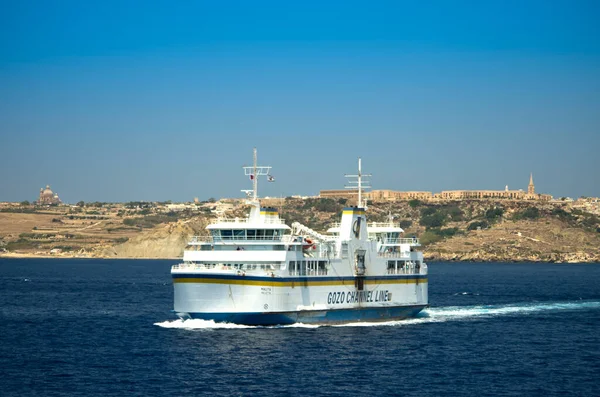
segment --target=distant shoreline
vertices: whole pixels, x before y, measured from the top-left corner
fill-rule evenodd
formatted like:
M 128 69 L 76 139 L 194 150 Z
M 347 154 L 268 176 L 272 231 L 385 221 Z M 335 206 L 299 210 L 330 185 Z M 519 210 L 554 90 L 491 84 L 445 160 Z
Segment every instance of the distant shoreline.
M 16 254 L 14 253 L 10 254 L 2 253 L 0 255 L 0 259 L 87 259 L 110 260 L 177 260 L 181 261 L 182 257 L 113 257 L 91 256 L 59 255 Z M 580 261 L 576 262 L 560 261 L 536 261 L 524 259 L 499 259 L 497 258 L 493 260 L 487 259 L 453 259 L 433 258 L 425 261 L 429 263 L 443 262 L 450 263 L 511 263 L 518 264 L 522 263 L 557 264 L 562 264 L 566 265 L 573 264 L 600 264 L 600 261 Z
M 27 254 L 8 254 L 4 253 L 0 255 L 0 259 L 26 259 L 30 258 L 33 259 L 37 258 L 42 259 L 89 259 L 128 260 L 132 259 L 151 260 L 181 260 L 183 259 L 180 257 L 117 257 L 88 256 L 64 255 L 49 255 Z

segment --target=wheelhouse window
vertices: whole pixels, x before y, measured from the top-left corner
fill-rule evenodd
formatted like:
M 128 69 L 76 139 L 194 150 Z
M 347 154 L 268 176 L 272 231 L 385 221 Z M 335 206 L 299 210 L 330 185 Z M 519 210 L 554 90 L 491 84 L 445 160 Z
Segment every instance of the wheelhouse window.
M 399 232 L 390 232 L 392 233 L 388 233 L 388 240 L 390 243 L 394 243 L 398 241 L 399 236 Z

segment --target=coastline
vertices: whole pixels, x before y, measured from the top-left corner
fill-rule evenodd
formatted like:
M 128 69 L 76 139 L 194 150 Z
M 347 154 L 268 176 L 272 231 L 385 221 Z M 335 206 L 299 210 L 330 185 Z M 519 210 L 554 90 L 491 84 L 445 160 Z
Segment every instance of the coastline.
M 181 260 L 181 257 L 112 257 L 106 256 L 84 255 L 53 254 L 41 254 L 33 253 L 35 254 L 23 253 L 0 253 L 0 259 L 31 259 L 35 258 L 44 259 L 91 259 L 130 260 L 134 259 L 147 260 Z
M 557 258 L 544 259 L 537 257 L 529 257 L 513 258 L 485 255 L 479 255 L 470 253 L 465 255 L 457 254 L 425 255 L 425 262 L 458 262 L 491 263 L 497 262 L 502 263 L 535 263 L 546 264 L 550 263 L 563 264 L 600 264 L 600 258 L 595 256 L 583 253 L 577 253 L 564 256 Z M 125 260 L 182 260 L 182 257 L 137 257 L 87 255 L 75 254 L 71 255 L 67 254 L 18 253 L 17 253 L 0 253 L 0 259 L 92 259 Z
M 600 255 L 593 253 L 583 252 L 561 253 L 518 255 L 499 255 L 482 251 L 478 251 L 462 253 L 449 253 L 445 252 L 425 251 L 424 260 L 429 261 L 454 262 L 504 262 L 517 263 L 521 262 L 532 263 L 600 263 Z

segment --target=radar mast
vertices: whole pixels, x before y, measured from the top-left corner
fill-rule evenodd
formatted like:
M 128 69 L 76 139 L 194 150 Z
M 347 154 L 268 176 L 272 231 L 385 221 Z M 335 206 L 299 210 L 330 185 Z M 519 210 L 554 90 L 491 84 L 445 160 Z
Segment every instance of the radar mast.
M 250 201 L 254 203 L 258 202 L 258 176 L 265 176 L 269 175 L 270 169 L 273 167 L 269 166 L 257 166 L 257 149 L 253 148 L 253 166 L 245 166 L 243 167 L 245 175 L 249 177 L 253 183 L 253 190 L 241 190 L 249 196 L 251 195 Z
M 371 188 L 370 181 L 363 181 L 363 177 L 368 178 L 372 176 L 372 174 L 362 174 L 361 159 L 359 156 L 358 161 L 358 175 L 350 175 L 346 174 L 345 177 L 350 178 L 356 178 L 356 180 L 349 180 L 348 182 L 350 185 L 344 188 L 356 190 L 358 191 L 358 195 L 357 206 L 367 209 L 367 201 L 365 198 L 364 203 L 362 197 L 364 189 L 368 189 Z

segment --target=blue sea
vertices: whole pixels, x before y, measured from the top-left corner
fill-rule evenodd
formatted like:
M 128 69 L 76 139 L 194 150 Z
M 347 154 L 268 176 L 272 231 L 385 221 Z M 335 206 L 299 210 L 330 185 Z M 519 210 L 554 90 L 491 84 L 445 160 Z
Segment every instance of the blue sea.
M 169 271 L 175 261 L 155 260 L 23 259 L 0 259 L 0 396 L 182 396 L 186 395 L 263 396 L 356 396 L 412 395 L 417 396 L 469 395 L 484 396 L 600 396 L 600 264 L 429 263 L 430 308 L 414 319 L 384 323 L 337 326 L 312 326 L 254 327 L 219 324 L 198 320 L 180 321 L 172 313 L 172 286 Z

